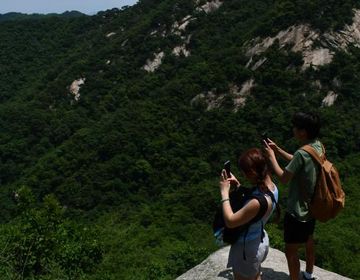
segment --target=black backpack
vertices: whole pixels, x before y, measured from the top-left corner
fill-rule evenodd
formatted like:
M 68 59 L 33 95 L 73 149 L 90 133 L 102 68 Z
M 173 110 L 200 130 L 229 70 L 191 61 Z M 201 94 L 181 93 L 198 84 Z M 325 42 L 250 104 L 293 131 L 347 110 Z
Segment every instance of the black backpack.
M 255 217 L 247 223 L 238 227 L 234 228 L 230 228 L 226 227 L 223 215 L 222 205 L 220 205 L 215 214 L 213 225 L 213 231 L 216 238 L 222 232 L 222 240 L 224 243 L 233 244 L 236 242 L 241 234 L 244 233 L 244 242 L 249 228 L 249 226 L 261 220 L 267 211 L 268 207 L 267 199 L 265 198 L 265 194 L 253 194 L 256 188 L 247 188 L 241 187 L 234 190 L 229 194 L 230 204 L 232 209 L 234 213 L 241 209 L 245 204 L 248 201 L 253 198 L 258 200 L 260 204 L 260 208 L 259 211 Z M 275 197 L 271 191 L 265 193 L 271 197 L 273 203 L 276 203 Z M 263 224 L 262 226 L 262 234 L 261 241 L 264 236 Z

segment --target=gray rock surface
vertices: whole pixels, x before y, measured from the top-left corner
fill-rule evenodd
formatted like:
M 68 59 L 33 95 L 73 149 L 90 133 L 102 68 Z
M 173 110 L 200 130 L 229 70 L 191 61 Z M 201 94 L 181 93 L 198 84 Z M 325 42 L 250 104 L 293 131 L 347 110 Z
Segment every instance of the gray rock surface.
M 226 279 L 233 280 L 231 269 L 226 268 L 227 260 L 230 246 L 226 246 L 212 254 L 200 264 L 190 270 L 176 279 L 177 280 L 222 280 Z M 289 279 L 286 259 L 284 253 L 278 250 L 270 248 L 269 253 L 265 261 L 262 265 L 262 280 L 287 280 Z M 326 280 L 343 280 L 350 279 L 335 273 L 324 270 L 318 267 L 314 267 L 314 273 L 319 279 Z M 301 260 L 301 269 L 305 270 L 305 262 Z
M 320 33 L 318 30 L 314 30 L 309 24 L 305 24 L 295 25 L 281 31 L 276 36 L 264 38 L 257 37 L 244 45 L 248 48 L 246 53 L 250 58 L 247 67 L 255 63 L 251 68 L 256 69 L 264 63 L 264 58 L 256 62 L 253 59 L 254 55 L 259 55 L 263 53 L 277 41 L 280 48 L 284 48 L 286 46 L 292 46 L 291 50 L 295 52 L 301 52 L 304 60 L 303 70 L 311 66 L 315 67 L 328 64 L 332 62 L 334 55 L 334 49 L 346 51 L 349 46 L 352 45 L 356 47 L 360 47 L 360 10 L 354 9 L 353 25 L 345 25 L 344 29 L 339 31 L 332 31 L 324 33 Z

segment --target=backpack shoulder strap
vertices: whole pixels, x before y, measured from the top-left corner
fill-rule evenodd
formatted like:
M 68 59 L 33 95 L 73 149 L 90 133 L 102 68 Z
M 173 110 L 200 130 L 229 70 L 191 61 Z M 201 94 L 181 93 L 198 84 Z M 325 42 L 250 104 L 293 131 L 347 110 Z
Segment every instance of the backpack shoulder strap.
M 265 214 L 268 208 L 268 204 L 267 200 L 264 195 L 260 194 L 256 195 L 252 195 L 251 194 L 250 199 L 254 199 L 258 200 L 259 204 L 260 204 L 260 208 L 258 212 L 255 217 L 248 222 L 246 227 L 243 239 L 243 244 L 244 248 L 243 253 L 243 259 L 246 260 L 245 250 L 246 244 L 246 238 L 250 225 L 256 222 L 260 221 Z M 263 222 L 261 220 L 261 242 L 263 242 L 264 234 Z
M 315 159 L 321 166 L 323 164 L 325 156 L 325 151 L 323 147 L 323 154 L 324 158 L 321 158 L 319 154 L 316 151 L 311 145 L 306 145 L 302 147 L 301 148 L 301 149 L 310 154 L 314 160 Z
M 277 201 L 276 200 L 273 192 L 269 190 L 269 191 L 266 192 L 267 195 L 269 195 L 271 199 L 274 204 L 277 204 Z

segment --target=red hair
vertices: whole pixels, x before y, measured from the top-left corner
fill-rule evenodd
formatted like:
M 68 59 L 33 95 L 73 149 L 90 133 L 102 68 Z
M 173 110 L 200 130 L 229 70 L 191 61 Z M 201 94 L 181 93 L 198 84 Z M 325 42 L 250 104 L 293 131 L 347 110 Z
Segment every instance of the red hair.
M 269 169 L 267 164 L 267 160 L 261 150 L 257 148 L 251 148 L 243 153 L 240 157 L 238 162 L 240 169 L 244 171 L 245 174 L 251 174 L 251 173 L 256 175 L 257 182 L 257 186 L 261 188 L 264 187 L 268 189 L 265 184 L 266 177 L 269 173 Z M 278 223 L 280 219 L 281 212 L 278 203 L 276 203 L 276 210 L 277 214 L 276 221 Z
M 267 161 L 264 155 L 260 149 L 256 148 L 251 148 L 243 153 L 240 157 L 238 162 L 240 169 L 244 171 L 244 173 L 248 174 L 251 173 L 255 174 L 259 185 L 261 186 L 264 185 L 264 181 L 268 172 L 268 168 Z

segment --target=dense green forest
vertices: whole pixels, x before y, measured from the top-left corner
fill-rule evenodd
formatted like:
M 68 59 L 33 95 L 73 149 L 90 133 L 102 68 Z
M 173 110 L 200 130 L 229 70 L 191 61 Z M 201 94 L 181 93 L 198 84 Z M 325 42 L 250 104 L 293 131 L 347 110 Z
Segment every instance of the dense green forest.
M 359 195 L 356 190 L 360 183 L 357 173 L 360 167 L 360 76 L 360 50 L 354 42 L 345 49 L 332 49 L 334 56 L 332 62 L 321 66 L 302 69 L 303 59 L 301 52 L 293 52 L 290 47 L 280 47 L 278 41 L 254 59 L 266 58 L 266 62 L 257 69 L 249 67 L 246 49 L 255 37 L 266 38 L 295 25 L 306 24 L 321 34 L 338 31 L 351 22 L 359 1 L 307 0 L 226 0 L 218 9 L 208 12 L 200 8 L 207 1 L 180 0 L 140 0 L 135 6 L 101 12 L 93 16 L 53 16 L 5 20 L 0 23 L 0 246 L 0 278 L 5 279 L 173 279 L 200 262 L 217 249 L 212 235 L 211 222 L 219 200 L 218 175 L 226 158 L 233 162 L 234 173 L 244 180 L 235 168 L 238 155 L 247 148 L 260 145 L 260 135 L 266 130 L 270 138 L 289 151 L 295 151 L 298 144 L 292 139 L 290 120 L 295 111 L 317 111 L 323 120 L 321 138 L 327 149 L 328 158 L 335 163 L 341 174 L 346 194 L 346 207 L 337 218 L 325 224 L 318 224 L 316 231 L 318 266 L 355 279 L 360 278 Z M 233 85 L 240 86 L 251 79 L 256 82 L 243 105 L 237 108 L 229 89 Z M 283 250 L 281 223 L 268 225 L 272 246 Z M 165 53 L 156 71 L 146 71 L 143 66 L 161 52 Z M 77 100 L 70 91 L 72 82 L 84 78 Z M 323 106 L 322 101 L 330 91 L 338 93 L 333 106 Z M 174 48 L 185 44 L 189 53 L 174 54 Z M 221 101 L 209 111 L 207 100 L 215 97 Z M 286 186 L 280 186 L 282 207 L 286 200 Z M 191 19 L 184 28 L 176 27 L 175 22 L 183 23 L 185 18 Z

